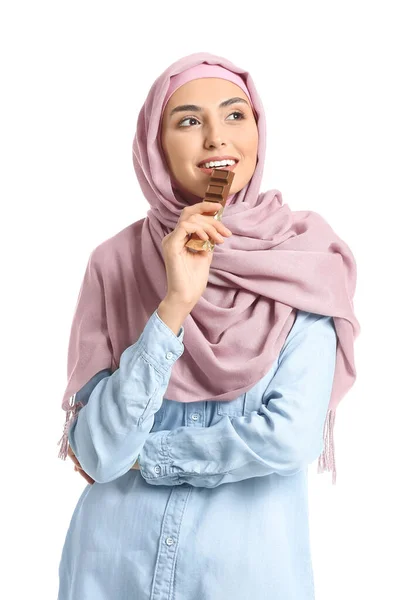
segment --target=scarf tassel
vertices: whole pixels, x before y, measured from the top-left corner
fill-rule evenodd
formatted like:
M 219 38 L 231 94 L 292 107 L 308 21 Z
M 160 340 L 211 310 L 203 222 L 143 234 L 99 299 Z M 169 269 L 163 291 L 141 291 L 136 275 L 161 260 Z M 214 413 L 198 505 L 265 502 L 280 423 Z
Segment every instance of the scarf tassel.
M 64 425 L 63 434 L 57 445 L 61 445 L 58 457 L 64 460 L 66 460 L 68 454 L 69 442 L 68 436 L 70 428 L 73 422 L 79 411 L 82 407 L 84 403 L 80 402 L 74 403 L 76 394 L 70 397 L 70 403 L 71 409 L 66 411 L 66 417 Z
M 321 473 L 325 471 L 332 471 L 332 483 L 336 484 L 336 474 L 335 453 L 333 432 L 335 423 L 336 411 L 332 410 L 329 410 L 325 421 L 324 430 L 324 449 L 319 458 L 318 465 L 318 473 Z

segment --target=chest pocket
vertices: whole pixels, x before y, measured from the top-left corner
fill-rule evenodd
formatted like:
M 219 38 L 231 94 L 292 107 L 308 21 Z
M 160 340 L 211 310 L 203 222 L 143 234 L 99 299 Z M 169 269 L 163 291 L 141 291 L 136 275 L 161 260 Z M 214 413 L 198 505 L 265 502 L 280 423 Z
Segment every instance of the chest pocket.
M 229 401 L 217 401 L 217 412 L 219 415 L 236 416 L 241 416 L 245 414 L 246 404 L 246 392 L 237 398 L 233 400 Z

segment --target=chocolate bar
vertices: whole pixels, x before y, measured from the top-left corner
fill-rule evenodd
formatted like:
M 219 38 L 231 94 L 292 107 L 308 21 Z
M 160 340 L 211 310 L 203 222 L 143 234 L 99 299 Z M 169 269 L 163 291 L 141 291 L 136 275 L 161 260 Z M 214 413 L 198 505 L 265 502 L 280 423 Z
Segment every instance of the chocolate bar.
M 208 186 L 205 194 L 204 201 L 220 203 L 222 206 L 220 210 L 215 214 L 214 219 L 221 220 L 222 216 L 234 177 L 234 172 L 224 169 L 220 169 L 214 168 L 211 173 Z M 191 234 L 190 238 L 185 244 L 190 250 L 197 251 L 204 250 L 211 251 L 215 248 L 215 243 L 208 240 L 206 241 L 198 237 L 197 234 Z

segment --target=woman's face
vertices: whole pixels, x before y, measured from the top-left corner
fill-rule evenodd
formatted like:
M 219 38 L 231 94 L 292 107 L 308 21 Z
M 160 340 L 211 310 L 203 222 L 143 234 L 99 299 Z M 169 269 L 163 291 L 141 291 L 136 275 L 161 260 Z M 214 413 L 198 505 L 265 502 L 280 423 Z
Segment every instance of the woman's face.
M 230 191 L 230 196 L 244 188 L 253 175 L 257 163 L 258 133 L 257 124 L 247 96 L 240 87 L 229 81 L 218 78 L 202 78 L 193 80 L 179 87 L 171 96 L 165 108 L 162 121 L 161 142 L 170 172 L 181 187 L 195 195 L 204 198 L 210 174 L 199 167 L 199 163 L 219 157 L 231 157 L 237 161 L 233 169 L 235 175 Z M 220 105 L 228 100 L 230 105 Z

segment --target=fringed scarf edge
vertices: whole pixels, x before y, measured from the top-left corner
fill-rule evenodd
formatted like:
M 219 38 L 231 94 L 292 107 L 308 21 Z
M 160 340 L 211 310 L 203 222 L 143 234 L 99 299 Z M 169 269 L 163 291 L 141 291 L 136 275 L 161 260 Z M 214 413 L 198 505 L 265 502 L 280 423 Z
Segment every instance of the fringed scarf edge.
M 76 394 L 70 397 L 70 404 L 71 408 L 66 411 L 66 417 L 63 430 L 63 434 L 57 445 L 61 445 L 58 457 L 64 460 L 66 460 L 68 454 L 69 440 L 68 436 L 69 430 L 73 422 L 79 411 L 83 406 L 83 402 L 77 402 L 75 405 L 75 400 Z
M 324 448 L 319 458 L 318 465 L 318 474 L 325 472 L 332 472 L 332 484 L 336 484 L 336 467 L 335 458 L 334 435 L 333 436 L 336 413 L 335 409 L 329 409 L 325 421 L 323 437 L 324 437 Z

